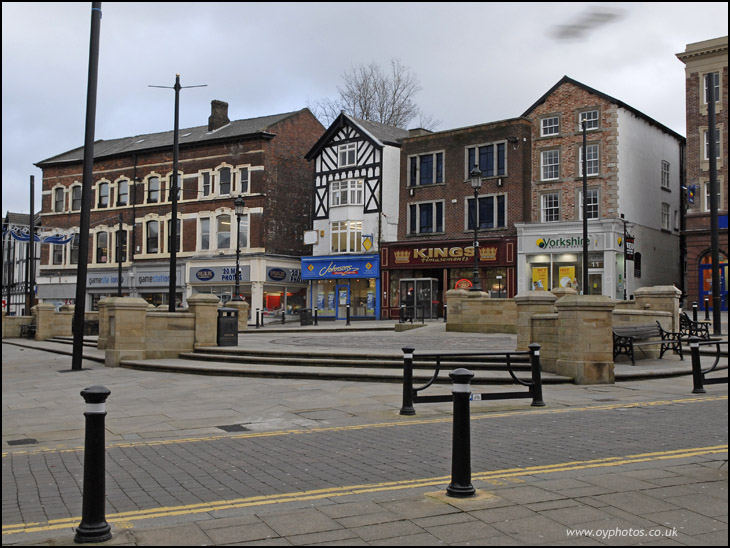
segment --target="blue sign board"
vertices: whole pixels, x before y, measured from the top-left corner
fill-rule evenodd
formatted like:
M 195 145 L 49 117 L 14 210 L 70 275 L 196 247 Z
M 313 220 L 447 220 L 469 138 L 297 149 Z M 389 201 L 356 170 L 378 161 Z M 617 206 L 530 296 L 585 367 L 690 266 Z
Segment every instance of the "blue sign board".
M 305 280 L 328 279 L 363 278 L 379 278 L 379 255 L 359 255 L 357 256 L 336 256 L 310 257 L 302 258 L 302 272 L 301 277 Z

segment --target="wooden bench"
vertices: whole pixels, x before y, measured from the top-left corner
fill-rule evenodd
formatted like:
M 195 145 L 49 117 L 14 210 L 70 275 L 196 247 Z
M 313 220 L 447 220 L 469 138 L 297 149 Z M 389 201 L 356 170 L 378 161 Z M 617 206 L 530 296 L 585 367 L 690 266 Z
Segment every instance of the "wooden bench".
M 661 345 L 660 354 L 660 359 L 667 350 L 672 350 L 679 354 L 683 361 L 681 333 L 669 332 L 664 330 L 657 320 L 656 324 L 642 325 L 631 325 L 616 327 L 613 328 L 613 351 L 614 359 L 619 355 L 623 354 L 628 355 L 631 359 L 632 365 L 635 365 L 634 354 L 634 348 L 652 345 Z
M 693 336 L 698 337 L 704 340 L 710 340 L 709 326 L 709 322 L 692 321 L 686 312 L 682 312 L 680 315 L 680 332 L 683 338 L 688 339 Z

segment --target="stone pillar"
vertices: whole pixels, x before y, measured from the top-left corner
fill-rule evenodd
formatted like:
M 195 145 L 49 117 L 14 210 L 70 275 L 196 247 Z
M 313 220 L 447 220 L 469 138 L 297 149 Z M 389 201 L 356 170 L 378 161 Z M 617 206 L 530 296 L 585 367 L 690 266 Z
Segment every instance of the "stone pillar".
M 576 384 L 611 384 L 615 382 L 613 356 L 612 316 L 615 303 L 607 296 L 589 296 L 567 295 L 557 301 L 559 340 L 559 352 L 556 371 L 559 374 L 573 377 Z
M 146 319 L 148 304 L 143 298 L 111 297 L 107 299 L 106 310 L 109 324 L 105 352 L 105 364 L 109 367 L 118 367 L 122 359 L 135 359 L 140 360 L 146 358 Z M 149 337 L 154 337 L 154 333 L 150 333 Z
M 664 330 L 676 332 L 680 331 L 679 318 L 679 303 L 681 295 L 681 291 L 674 286 L 654 286 L 650 287 L 637 288 L 634 292 L 636 303 L 636 310 L 643 311 L 645 310 L 669 312 L 671 315 L 671 325 L 666 325 L 662 322 Z
M 205 294 L 194 294 L 188 300 L 188 306 L 189 312 L 195 314 L 195 330 L 194 347 L 203 346 L 217 346 L 217 320 L 219 299 L 215 295 Z
M 53 332 L 54 336 L 73 336 L 72 328 L 75 305 L 65 304 L 59 307 L 59 311 L 55 314 L 54 327 Z
M 55 306 L 52 304 L 40 303 L 31 308 L 31 313 L 35 316 L 36 328 L 35 341 L 41 341 L 51 339 L 53 336 L 53 328 L 55 312 Z
M 247 330 L 248 324 L 249 304 L 245 301 L 235 301 L 233 300 L 228 302 L 226 306 L 230 308 L 238 309 L 238 332 Z
M 530 343 L 538 341 L 532 332 L 531 319 L 534 314 L 554 313 L 554 305 L 557 299 L 552 293 L 543 291 L 527 291 L 517 295 L 514 299 L 517 309 L 517 343 L 516 350 L 521 351 L 527 351 Z
M 98 302 L 99 316 L 99 332 L 97 344 L 97 349 L 106 349 L 107 340 L 109 336 L 109 322 L 107 308 L 107 304 L 109 297 L 105 297 Z

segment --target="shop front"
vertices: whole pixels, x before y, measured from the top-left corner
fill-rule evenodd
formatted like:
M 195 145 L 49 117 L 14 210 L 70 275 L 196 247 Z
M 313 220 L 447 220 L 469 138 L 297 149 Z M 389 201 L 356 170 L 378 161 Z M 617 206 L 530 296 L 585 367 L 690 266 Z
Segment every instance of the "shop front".
M 240 263 L 240 271 L 238 283 L 238 294 L 244 301 L 249 302 L 251 318 L 259 311 L 264 317 L 281 317 L 281 313 L 294 314 L 306 303 L 306 285 L 301 278 L 301 272 L 297 260 L 288 261 L 257 257 L 244 259 Z M 191 293 L 215 294 L 224 304 L 235 297 L 236 265 L 229 262 L 192 261 L 188 264 Z
M 383 244 L 381 252 L 382 262 L 382 305 L 384 318 L 398 319 L 402 316 L 428 319 L 442 316 L 445 292 L 450 289 L 471 289 L 474 284 L 474 242 L 455 240 L 428 242 Z M 479 281 L 483 292 L 487 292 L 493 298 L 514 297 L 516 286 L 516 238 L 479 239 L 478 256 Z
M 375 255 L 338 255 L 334 256 L 309 257 L 302 258 L 302 279 L 310 284 L 309 295 L 309 308 L 318 310 L 318 319 L 338 320 L 347 318 L 348 304 L 350 309 L 350 319 L 355 320 L 371 320 L 380 318 L 380 276 L 379 257 Z
M 625 284 L 625 271 L 624 228 L 621 222 L 612 221 L 590 223 L 588 233 L 588 247 L 587 276 L 589 291 L 583 289 L 583 242 L 582 223 L 564 223 L 554 226 L 542 225 L 516 225 L 518 230 L 518 291 L 539 290 L 549 291 L 555 288 L 574 288 L 581 294 L 602 295 L 617 299 L 623 299 Z

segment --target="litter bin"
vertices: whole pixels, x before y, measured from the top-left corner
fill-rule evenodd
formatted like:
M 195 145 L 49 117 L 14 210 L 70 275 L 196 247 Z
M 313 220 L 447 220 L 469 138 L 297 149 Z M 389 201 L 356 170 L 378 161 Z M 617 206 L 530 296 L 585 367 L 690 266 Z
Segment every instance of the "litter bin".
M 307 308 L 300 308 L 299 311 L 300 321 L 300 325 L 303 326 L 313 325 L 312 314 L 312 310 Z
M 217 329 L 217 342 L 218 346 L 237 346 L 238 342 L 238 310 L 234 308 L 218 308 Z

